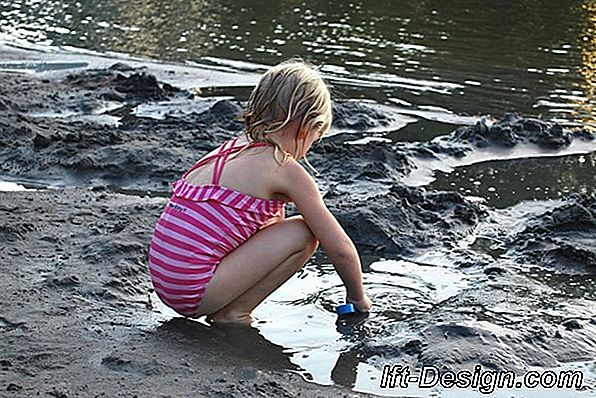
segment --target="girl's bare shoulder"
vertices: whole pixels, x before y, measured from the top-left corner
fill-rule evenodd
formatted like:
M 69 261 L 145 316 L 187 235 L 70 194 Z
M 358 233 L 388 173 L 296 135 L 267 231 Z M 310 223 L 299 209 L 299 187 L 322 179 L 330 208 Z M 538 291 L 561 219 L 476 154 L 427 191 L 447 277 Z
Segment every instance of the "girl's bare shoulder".
M 312 199 L 316 199 L 320 196 L 317 183 L 313 177 L 308 172 L 302 164 L 294 159 L 290 159 L 282 165 L 278 165 L 274 181 L 276 191 L 281 193 L 291 198 L 293 202 L 295 202 L 295 198 L 304 194 L 308 196 L 312 196 Z

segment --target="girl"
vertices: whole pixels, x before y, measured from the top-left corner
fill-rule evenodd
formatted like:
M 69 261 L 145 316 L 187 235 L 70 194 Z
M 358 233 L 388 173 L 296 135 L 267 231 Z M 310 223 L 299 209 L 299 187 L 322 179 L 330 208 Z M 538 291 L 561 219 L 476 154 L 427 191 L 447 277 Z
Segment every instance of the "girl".
M 314 252 L 320 242 L 345 285 L 347 302 L 352 302 L 359 311 L 368 311 L 372 304 L 363 289 L 359 256 L 351 240 L 324 204 L 315 181 L 297 161 L 305 156 L 311 145 L 331 127 L 331 103 L 329 91 L 317 71 L 300 61 L 288 61 L 272 68 L 263 75 L 250 97 L 245 114 L 245 135 L 228 141 L 203 158 L 173 185 L 173 194 L 156 226 L 150 247 L 149 260 L 150 273 L 156 293 L 164 303 L 183 315 L 190 317 L 208 315 L 212 322 L 250 323 L 252 310 L 303 266 Z M 287 202 L 293 202 L 302 215 L 285 218 L 284 208 Z

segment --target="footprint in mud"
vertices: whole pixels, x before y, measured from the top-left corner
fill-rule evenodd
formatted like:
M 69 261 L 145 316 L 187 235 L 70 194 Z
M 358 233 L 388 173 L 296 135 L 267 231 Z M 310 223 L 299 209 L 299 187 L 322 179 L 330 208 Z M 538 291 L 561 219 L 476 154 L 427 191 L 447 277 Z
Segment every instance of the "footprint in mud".
M 13 322 L 3 317 L 0 317 L 0 332 L 9 332 L 15 330 L 19 328 L 26 328 L 26 324 L 23 322 Z
M 101 359 L 101 365 L 111 370 L 118 372 L 142 374 L 148 376 L 162 374 L 165 366 L 154 359 L 144 362 L 140 362 L 132 358 L 138 357 L 131 353 L 120 353 L 114 352 Z
M 80 284 L 81 280 L 79 276 L 73 274 L 71 275 L 52 275 L 46 276 L 45 280 L 45 284 L 48 286 L 58 287 L 62 288 L 67 287 L 74 287 Z

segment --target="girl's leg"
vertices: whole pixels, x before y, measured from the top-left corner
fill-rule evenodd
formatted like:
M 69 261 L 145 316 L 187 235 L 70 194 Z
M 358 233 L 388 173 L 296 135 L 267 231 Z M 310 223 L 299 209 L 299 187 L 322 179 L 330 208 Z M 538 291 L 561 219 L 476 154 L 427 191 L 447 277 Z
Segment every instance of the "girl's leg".
M 249 323 L 252 319 L 250 315 L 253 309 L 294 274 L 307 261 L 317 248 L 318 242 L 301 217 L 296 216 L 275 223 L 261 230 L 232 252 L 223 258 L 208 286 L 199 308 L 199 314 L 209 314 L 212 319 L 217 322 L 230 322 Z

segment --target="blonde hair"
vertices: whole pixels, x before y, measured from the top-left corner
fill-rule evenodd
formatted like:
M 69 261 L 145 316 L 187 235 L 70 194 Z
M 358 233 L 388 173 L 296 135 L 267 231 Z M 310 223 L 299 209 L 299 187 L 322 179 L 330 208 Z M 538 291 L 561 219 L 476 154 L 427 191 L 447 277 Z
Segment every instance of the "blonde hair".
M 246 137 L 251 142 L 267 142 L 273 146 L 275 159 L 281 164 L 296 156 L 284 151 L 269 135 L 279 131 L 295 120 L 300 120 L 298 132 L 306 131 L 307 134 L 323 134 L 330 129 L 332 121 L 331 100 L 329 90 L 317 70 L 312 66 L 299 59 L 291 59 L 273 67 L 264 74 L 250 96 L 244 115 Z M 304 155 L 305 162 L 315 173 L 320 174 L 312 167 Z M 296 138 L 296 148 L 298 148 L 298 138 Z M 279 152 L 283 153 L 280 160 Z

